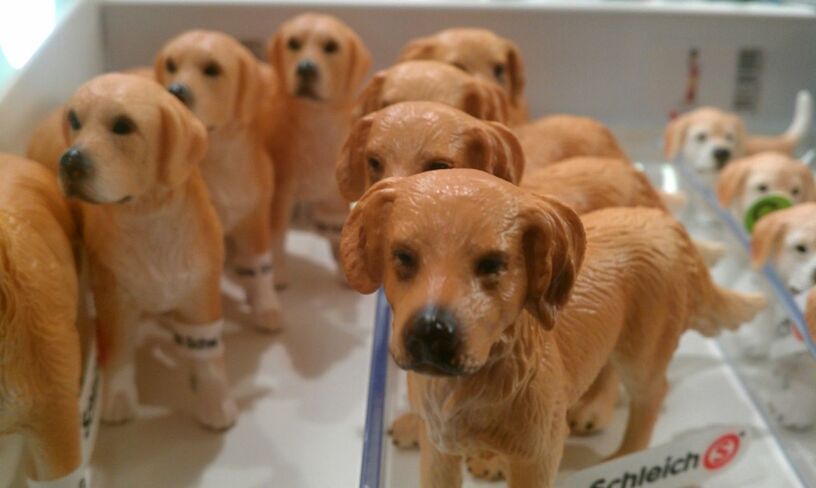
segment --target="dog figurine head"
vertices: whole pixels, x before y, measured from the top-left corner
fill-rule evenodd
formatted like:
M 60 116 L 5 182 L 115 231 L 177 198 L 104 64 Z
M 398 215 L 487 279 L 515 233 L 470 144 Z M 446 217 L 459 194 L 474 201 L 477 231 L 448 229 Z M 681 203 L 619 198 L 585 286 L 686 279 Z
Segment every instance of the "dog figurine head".
M 505 123 L 508 121 L 508 100 L 503 90 L 494 83 L 485 81 L 448 64 L 435 61 L 406 61 L 376 73 L 362 93 L 359 100 L 359 117 L 396 103 L 408 101 L 434 101 L 449 105 L 465 112 L 477 118 Z
M 557 200 L 532 194 L 506 181 L 481 171 L 466 169 L 453 169 L 449 171 L 432 171 L 404 178 L 390 178 L 375 184 L 355 206 L 343 230 L 341 241 L 341 261 L 349 284 L 358 291 L 370 294 L 382 284 L 393 311 L 393 330 L 390 348 L 393 358 L 401 368 L 429 374 L 454 376 L 473 374 L 489 361 L 492 347 L 501 342 L 506 331 L 526 308 L 545 328 L 552 328 L 558 310 L 567 303 L 585 252 L 585 236 L 582 224 L 575 212 Z
M 482 121 L 444 104 L 433 102 L 403 102 L 369 114 L 355 123 L 343 149 L 336 168 L 336 177 L 341 195 L 349 201 L 358 200 L 366 189 L 378 181 L 393 176 L 407 176 L 425 171 L 455 168 L 471 168 L 486 171 L 514 183 L 520 180 L 524 167 L 524 156 L 518 141 L 511 131 L 499 123 Z
M 717 183 L 717 195 L 721 205 L 732 210 L 737 218 L 741 219 L 752 205 L 761 198 L 774 195 L 783 197 L 795 204 L 816 199 L 816 188 L 811 171 L 804 163 L 782 153 L 764 152 L 732 162 L 720 173 Z
M 288 96 L 316 102 L 347 103 L 354 99 L 357 89 L 371 65 L 371 55 L 359 37 L 352 29 L 335 17 L 313 13 L 307 13 L 298 16 L 284 23 L 269 41 L 267 50 L 268 60 L 277 73 L 282 89 Z
M 92 203 L 122 203 L 140 198 L 159 188 L 174 188 L 186 182 L 193 170 L 206 153 L 207 137 L 205 128 L 185 106 L 159 84 L 138 76 L 117 74 L 108 74 L 96 78 L 81 86 L 65 106 L 62 123 L 67 149 L 60 159 L 59 176 L 61 186 L 65 194 Z
M 250 123 L 256 116 L 266 89 L 258 62 L 249 50 L 232 37 L 216 31 L 194 30 L 182 34 L 168 42 L 156 57 L 154 67 L 156 80 L 163 85 L 193 111 L 209 130 L 214 130 L 236 121 Z
M 677 117 L 666 127 L 664 135 L 664 156 L 671 161 L 679 155 L 699 173 L 706 174 L 716 174 L 733 158 L 742 156 L 744 152 L 743 142 L 745 138 L 745 129 L 742 120 L 736 115 L 711 107 L 703 107 Z
M 486 29 L 464 28 L 454 28 L 441 31 L 434 35 L 415 39 L 406 44 L 399 57 L 399 61 L 416 60 L 435 60 L 450 64 L 470 74 L 498 84 L 505 90 L 511 105 L 520 111 L 527 111 L 524 96 L 525 77 L 523 63 L 519 48 L 511 40 L 501 37 Z
M 751 255 L 753 267 L 758 268 L 767 263 L 772 264 L 782 280 L 793 293 L 799 293 L 807 290 L 816 284 L 816 203 L 809 202 L 771 213 L 761 218 L 756 225 L 752 234 Z

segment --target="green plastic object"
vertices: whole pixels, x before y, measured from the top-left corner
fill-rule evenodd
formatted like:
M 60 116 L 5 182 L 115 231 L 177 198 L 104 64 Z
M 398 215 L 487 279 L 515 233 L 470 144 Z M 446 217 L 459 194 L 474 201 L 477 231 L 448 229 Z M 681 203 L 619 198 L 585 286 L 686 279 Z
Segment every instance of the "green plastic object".
M 785 209 L 790 207 L 794 204 L 786 198 L 776 195 L 771 195 L 760 199 L 753 203 L 746 213 L 743 222 L 746 229 L 749 234 L 753 231 L 755 225 L 762 217 L 772 212 Z

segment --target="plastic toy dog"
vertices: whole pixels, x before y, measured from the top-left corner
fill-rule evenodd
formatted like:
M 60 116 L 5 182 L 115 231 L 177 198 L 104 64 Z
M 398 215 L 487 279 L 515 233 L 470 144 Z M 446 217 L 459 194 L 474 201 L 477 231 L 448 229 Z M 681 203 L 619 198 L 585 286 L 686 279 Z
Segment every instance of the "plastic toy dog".
M 220 278 L 224 258 L 222 230 L 198 167 L 207 150 L 206 129 L 184 105 L 159 84 L 131 75 L 110 74 L 98 77 L 83 85 L 65 106 L 64 130 L 69 148 L 61 158 L 59 176 L 64 194 L 81 201 L 82 234 L 86 247 L 102 345 L 105 389 L 101 417 L 108 422 L 122 422 L 134 417 L 137 401 L 134 361 L 137 329 L 144 318 L 154 317 L 169 326 L 182 353 L 189 359 L 197 401 L 197 417 L 207 427 L 220 430 L 234 424 L 237 408 L 229 395 L 223 356 Z
M 555 199 L 538 196 L 482 171 L 454 169 L 380 181 L 356 204 L 343 231 L 341 246 L 343 267 L 350 285 L 362 293 L 373 293 L 382 283 L 393 311 L 392 358 L 408 373 L 411 404 L 425 425 L 420 430 L 422 488 L 461 486 L 460 456 L 486 451 L 500 456 L 512 487 L 549 487 L 553 484 L 567 434 L 566 412 L 593 383 L 612 356 L 632 397 L 626 434 L 617 456 L 647 447 L 667 387 L 665 372 L 681 334 L 690 327 L 710 336 L 752 317 L 764 304 L 763 297 L 740 295 L 715 287 L 682 226 L 664 212 L 656 209 L 608 209 L 583 216 L 583 223 L 573 211 Z
M 275 185 L 272 208 L 273 251 L 278 285 L 286 284 L 288 277 L 285 263 L 284 240 L 294 206 L 298 203 L 307 206 L 318 231 L 327 236 L 336 255 L 340 229 L 348 213 L 348 205 L 337 192 L 334 180 L 334 167 L 351 125 L 351 114 L 357 91 L 370 67 L 370 54 L 356 33 L 339 20 L 330 16 L 310 13 L 298 16 L 284 23 L 268 44 L 268 58 L 277 75 L 278 91 L 274 97 L 269 119 L 272 125 L 269 143 L 275 170 Z
M 208 151 L 201 164 L 201 172 L 231 248 L 229 260 L 234 268 L 234 275 L 245 290 L 251 313 L 252 325 L 264 330 L 274 330 L 280 327 L 280 306 L 274 287 L 271 248 L 272 237 L 269 225 L 273 190 L 273 168 L 265 147 L 265 118 L 271 91 L 271 80 L 265 79 L 259 64 L 250 51 L 229 35 L 213 31 L 189 31 L 168 42 L 157 56 L 155 64 L 156 78 L 195 113 L 208 130 L 209 140 Z

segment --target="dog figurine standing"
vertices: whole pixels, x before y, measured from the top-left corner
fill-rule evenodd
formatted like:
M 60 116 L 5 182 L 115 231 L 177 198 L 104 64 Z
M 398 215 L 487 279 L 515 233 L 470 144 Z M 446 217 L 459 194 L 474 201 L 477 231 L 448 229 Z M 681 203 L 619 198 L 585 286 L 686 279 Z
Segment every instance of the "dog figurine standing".
M 372 293 L 382 284 L 393 311 L 392 356 L 399 367 L 409 370 L 409 395 L 413 409 L 420 415 L 421 481 L 422 488 L 454 488 L 462 485 L 460 457 L 487 451 L 500 457 L 512 488 L 553 486 L 568 430 L 566 412 L 597 379 L 601 370 L 615 366 L 632 398 L 627 429 L 618 456 L 647 447 L 667 386 L 665 372 L 682 333 L 690 327 L 710 336 L 752 317 L 765 303 L 761 296 L 742 296 L 714 286 L 682 226 L 664 212 L 656 209 L 608 209 L 580 217 L 557 200 L 535 195 L 481 171 L 452 169 L 379 182 L 357 203 L 343 231 L 341 246 L 343 267 L 350 285 L 362 293 Z
M 210 429 L 225 429 L 234 423 L 238 409 L 229 394 L 223 354 L 220 279 L 224 256 L 222 230 L 198 167 L 207 150 L 206 129 L 184 105 L 159 84 L 131 75 L 112 74 L 97 77 L 81 87 L 66 105 L 63 126 L 69 148 L 60 160 L 59 178 L 64 194 L 81 201 L 82 234 L 89 260 L 91 284 L 94 295 L 101 342 L 105 392 L 102 407 L 102 420 L 117 423 L 133 418 L 137 402 L 134 361 L 137 329 L 145 318 L 155 318 L 169 327 L 188 364 L 197 399 L 197 420 Z
M 331 16 L 309 13 L 295 17 L 283 24 L 268 44 L 268 59 L 277 76 L 277 88 L 269 118 L 271 124 L 269 144 L 275 169 L 275 184 L 271 216 L 276 277 L 280 286 L 288 281 L 284 250 L 286 232 L 296 203 L 306 205 L 319 232 L 328 236 L 336 256 L 340 230 L 348 214 L 348 205 L 339 194 L 334 183 L 334 167 L 351 125 L 351 114 L 358 90 L 371 64 L 370 54 L 355 32 L 339 20 Z
M 198 30 L 186 32 L 168 42 L 157 56 L 155 63 L 156 79 L 191 109 L 208 130 L 209 140 L 207 153 L 201 163 L 201 172 L 227 238 L 229 260 L 235 277 L 244 289 L 251 311 L 250 318 L 253 325 L 263 330 L 277 330 L 280 326 L 280 306 L 274 286 L 271 248 L 272 234 L 269 224 L 272 207 L 273 167 L 265 147 L 265 119 L 272 87 L 252 53 L 232 37 L 219 32 Z

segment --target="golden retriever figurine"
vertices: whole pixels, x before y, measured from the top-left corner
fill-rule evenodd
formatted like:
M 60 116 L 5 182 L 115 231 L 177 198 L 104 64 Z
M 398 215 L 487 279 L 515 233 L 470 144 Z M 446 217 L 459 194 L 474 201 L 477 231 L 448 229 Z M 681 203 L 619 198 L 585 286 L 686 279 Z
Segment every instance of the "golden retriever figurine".
M 406 101 L 433 101 L 447 104 L 480 119 L 508 123 L 509 102 L 506 93 L 496 84 L 471 75 L 451 65 L 437 61 L 419 61 L 402 62 L 375 74 L 361 94 L 358 102 L 357 115 L 362 116 L 393 104 Z
M 524 95 L 525 77 L 522 57 L 519 49 L 513 41 L 499 36 L 490 30 L 471 28 L 450 28 L 430 36 L 414 39 L 405 45 L 397 61 L 422 60 L 434 60 L 447 63 L 484 80 L 498 84 L 505 91 L 510 103 L 509 123 L 520 124 L 527 121 L 527 103 Z
M 725 167 L 732 159 L 767 151 L 776 151 L 791 155 L 802 138 L 807 134 L 812 119 L 812 102 L 810 94 L 802 90 L 797 96 L 794 118 L 786 132 L 778 136 L 758 136 L 748 134 L 743 122 L 737 114 L 726 112 L 713 107 L 701 107 L 677 117 L 667 125 L 664 135 L 664 156 L 670 161 L 680 156 L 703 177 L 710 179 Z
M 816 187 L 812 173 L 806 164 L 785 154 L 776 152 L 763 152 L 734 161 L 726 166 L 719 175 L 716 188 L 719 201 L 722 207 L 730 210 L 740 223 L 754 203 L 769 196 L 779 196 L 794 204 L 816 199 Z
M 81 86 L 66 105 L 64 125 L 68 149 L 60 160 L 59 178 L 64 194 L 81 201 L 82 233 L 89 259 L 91 284 L 95 299 L 103 357 L 105 395 L 102 404 L 102 419 L 108 422 L 121 422 L 133 418 L 137 402 L 134 361 L 137 329 L 145 318 L 156 318 L 170 328 L 182 353 L 189 359 L 190 372 L 197 399 L 197 418 L 207 428 L 224 429 L 234 424 L 238 409 L 229 394 L 223 354 L 220 279 L 224 254 L 221 227 L 198 167 L 207 150 L 206 129 L 180 101 L 158 84 L 132 75 L 111 74 L 100 76 Z
M 219 32 L 194 30 L 182 34 L 168 42 L 160 52 L 155 61 L 156 79 L 191 109 L 208 130 L 209 138 L 208 151 L 201 164 L 201 171 L 229 244 L 229 259 L 235 276 L 244 289 L 250 307 L 252 324 L 263 330 L 274 330 L 280 327 L 280 306 L 274 286 L 271 247 L 270 213 L 272 208 L 273 167 L 265 147 L 265 116 L 271 91 L 270 80 L 265 79 L 258 62 L 249 50 L 232 37 Z
M 373 293 L 382 283 L 393 312 L 391 354 L 398 366 L 408 371 L 411 406 L 420 417 L 421 481 L 422 488 L 454 488 L 462 484 L 460 457 L 485 451 L 498 455 L 507 470 L 510 488 L 552 487 L 568 432 L 566 412 L 592 384 L 606 364 L 616 365 L 631 397 L 629 424 L 616 457 L 647 447 L 667 386 L 665 371 L 682 333 L 690 327 L 710 336 L 752 317 L 764 304 L 763 297 L 740 295 L 715 286 L 681 225 L 661 210 L 640 208 L 607 209 L 580 217 L 558 200 L 538 196 L 482 171 L 454 169 L 383 180 L 372 187 L 355 206 L 343 230 L 341 245 L 342 264 L 350 285 L 361 293 Z
M 34 479 L 43 482 L 59 480 L 62 486 L 77 486 L 84 475 L 81 468 L 79 396 L 81 365 L 80 341 L 76 323 L 78 308 L 78 278 L 71 241 L 75 233 L 73 221 L 53 175 L 37 163 L 7 154 L 0 154 L 0 338 L 0 406 L 0 432 L 21 432 L 26 439 L 26 446 L 33 462 Z
M 348 134 L 356 93 L 371 65 L 370 54 L 357 34 L 335 17 L 306 12 L 284 23 L 268 44 L 268 59 L 277 76 L 277 88 L 269 118 L 272 126 L 269 144 L 275 169 L 275 185 L 271 217 L 274 255 L 278 285 L 285 285 L 288 277 L 285 264 L 284 240 L 294 206 L 298 203 L 306 205 L 319 232 L 327 236 L 336 255 L 340 229 L 348 214 L 348 205 L 338 193 L 334 181 L 334 168 L 342 146 Z
M 367 115 L 355 123 L 336 166 L 337 185 L 342 196 L 349 202 L 358 200 L 371 185 L 382 179 L 393 176 L 407 176 L 430 170 L 447 169 L 455 167 L 481 169 L 514 183 L 520 180 L 524 166 L 524 156 L 515 135 L 502 124 L 478 119 L 442 103 L 418 101 L 398 103 Z

